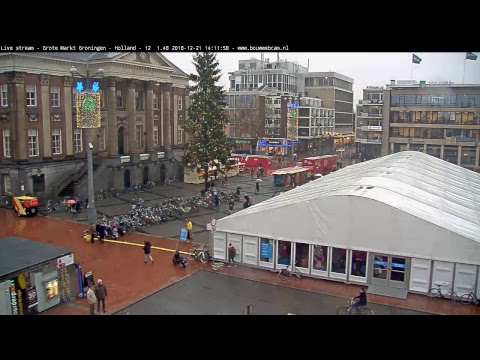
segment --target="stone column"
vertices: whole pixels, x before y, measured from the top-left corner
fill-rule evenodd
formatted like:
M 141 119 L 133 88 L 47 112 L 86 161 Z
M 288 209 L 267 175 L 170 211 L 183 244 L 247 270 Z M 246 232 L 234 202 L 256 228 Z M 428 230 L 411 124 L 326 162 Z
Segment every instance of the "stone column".
M 69 75 L 64 77 L 63 97 L 64 101 L 65 117 L 65 136 L 66 156 L 73 156 L 74 152 L 73 135 L 73 102 L 76 99 L 72 99 L 72 79 Z
M 136 119 L 135 92 L 136 80 L 132 78 L 129 83 L 127 97 L 126 102 L 126 106 L 128 121 L 128 135 L 129 153 L 135 155 L 137 146 L 136 145 Z
M 118 155 L 118 132 L 117 127 L 116 104 L 116 82 L 118 79 L 114 77 L 108 79 L 107 100 L 108 113 L 107 128 L 107 149 L 109 156 L 114 157 Z
M 171 83 L 162 83 L 163 103 L 163 143 L 165 151 L 171 150 L 171 102 L 170 100 L 172 85 Z
M 146 152 L 155 152 L 154 129 L 154 120 L 153 97 L 153 91 L 155 84 L 154 82 L 147 82 L 146 87 L 146 103 L 145 120 L 146 142 Z
M 7 73 L 7 81 L 12 90 L 9 93 L 13 94 L 12 108 L 12 114 L 11 141 L 13 153 L 12 160 L 16 160 L 23 161 L 27 160 L 28 155 L 26 113 L 26 99 L 24 83 L 24 74 L 17 72 Z
M 441 145 L 440 158 L 441 159 L 443 160 L 444 156 L 444 145 Z
M 462 146 L 458 146 L 457 161 L 457 165 L 461 165 L 462 153 Z
M 42 118 L 43 142 L 43 158 L 52 158 L 52 141 L 51 126 L 50 103 L 50 93 L 49 82 L 50 76 L 46 74 L 40 74 L 41 90 L 41 96 Z M 66 135 L 63 133 L 62 137 Z
M 172 113 L 173 113 L 172 139 L 171 138 L 173 146 L 178 144 L 178 98 L 182 96 L 179 90 L 181 90 L 179 88 L 175 87 L 173 89 L 173 109 Z M 182 98 L 182 109 L 184 105 Z

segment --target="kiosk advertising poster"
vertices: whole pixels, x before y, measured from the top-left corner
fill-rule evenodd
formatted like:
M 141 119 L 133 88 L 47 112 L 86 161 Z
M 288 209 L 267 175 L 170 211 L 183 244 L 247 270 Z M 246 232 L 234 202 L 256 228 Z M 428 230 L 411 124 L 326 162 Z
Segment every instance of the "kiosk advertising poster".
M 186 228 L 182 228 L 180 234 L 180 241 L 185 241 L 187 240 L 187 236 L 188 232 Z
M 37 305 L 38 303 L 38 298 L 37 294 L 36 287 L 30 287 L 26 289 L 26 300 L 28 309 L 30 309 Z

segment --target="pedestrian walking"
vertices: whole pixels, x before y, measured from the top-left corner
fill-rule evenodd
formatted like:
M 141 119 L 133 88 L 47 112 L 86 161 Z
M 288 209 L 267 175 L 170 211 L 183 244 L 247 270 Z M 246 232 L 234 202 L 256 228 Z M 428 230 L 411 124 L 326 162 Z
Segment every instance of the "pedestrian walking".
M 104 242 L 106 235 L 106 226 L 103 224 L 99 224 L 99 239 L 101 244 L 104 244 Z
M 229 201 L 228 205 L 229 207 L 229 213 L 231 214 L 233 212 L 234 206 L 235 203 L 233 198 L 232 197 Z
M 77 216 L 77 212 L 76 203 L 72 203 L 70 209 L 72 214 L 72 218 Z
M 94 224 L 92 223 L 90 227 L 90 236 L 91 236 L 90 240 L 92 244 L 94 244 L 96 232 L 96 228 Z
M 153 264 L 154 262 L 154 261 L 151 255 L 151 243 L 147 240 L 145 240 L 144 243 L 144 248 L 143 246 L 144 254 L 144 263 L 146 264 L 148 259 L 150 259 Z
M 255 187 L 255 193 L 259 193 L 260 189 L 260 183 L 261 182 L 257 181 Z
M 77 199 L 76 203 L 75 204 L 76 212 L 77 214 L 82 212 L 81 202 L 80 199 Z
M 97 298 L 93 289 L 92 283 L 88 285 L 87 295 L 87 299 L 89 303 L 90 311 L 90 315 L 95 315 L 95 303 L 97 302 Z
M 229 243 L 228 248 L 228 261 L 230 263 L 228 264 L 233 263 L 234 266 L 236 266 L 235 259 L 236 254 L 236 250 L 232 243 Z
M 220 211 L 220 199 L 218 195 L 215 195 L 215 208 L 217 212 Z
M 107 293 L 107 289 L 100 278 L 99 280 L 98 278 L 97 285 L 95 288 L 95 295 L 97 299 L 97 313 L 101 312 L 100 311 L 100 303 L 102 303 L 103 314 L 104 313 L 106 313 L 105 300 L 108 294 Z
M 191 242 L 192 242 L 193 239 L 192 234 L 193 225 L 191 221 L 188 218 L 187 221 L 187 240 Z

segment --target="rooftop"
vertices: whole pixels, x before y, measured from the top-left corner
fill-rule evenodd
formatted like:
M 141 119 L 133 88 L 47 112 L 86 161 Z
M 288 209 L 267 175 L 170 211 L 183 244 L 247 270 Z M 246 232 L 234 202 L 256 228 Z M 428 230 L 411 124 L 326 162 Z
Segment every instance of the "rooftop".
M 7 237 L 0 240 L 0 278 L 13 274 L 22 270 L 72 253 L 72 251 L 67 249 L 17 237 Z
M 350 166 L 282 194 L 282 196 L 270 199 L 222 219 L 217 222 L 217 229 L 221 231 L 223 222 L 230 223 L 230 219 L 237 223 L 247 221 L 249 215 L 256 214 L 261 217 L 265 214 L 275 214 L 275 210 L 300 203 L 311 209 L 321 206 L 323 199 L 334 197 L 355 197 L 377 201 L 472 240 L 480 243 L 480 174 L 420 152 L 405 151 Z

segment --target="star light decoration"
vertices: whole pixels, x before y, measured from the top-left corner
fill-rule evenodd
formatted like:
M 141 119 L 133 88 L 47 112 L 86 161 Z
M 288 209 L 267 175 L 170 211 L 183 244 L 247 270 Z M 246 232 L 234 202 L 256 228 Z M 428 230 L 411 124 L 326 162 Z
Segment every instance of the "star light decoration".
M 76 87 L 76 88 L 78 92 L 82 92 L 84 89 L 83 83 L 81 82 L 77 82 Z
M 93 82 L 92 85 L 91 90 L 96 93 L 97 92 L 100 90 L 99 82 Z

